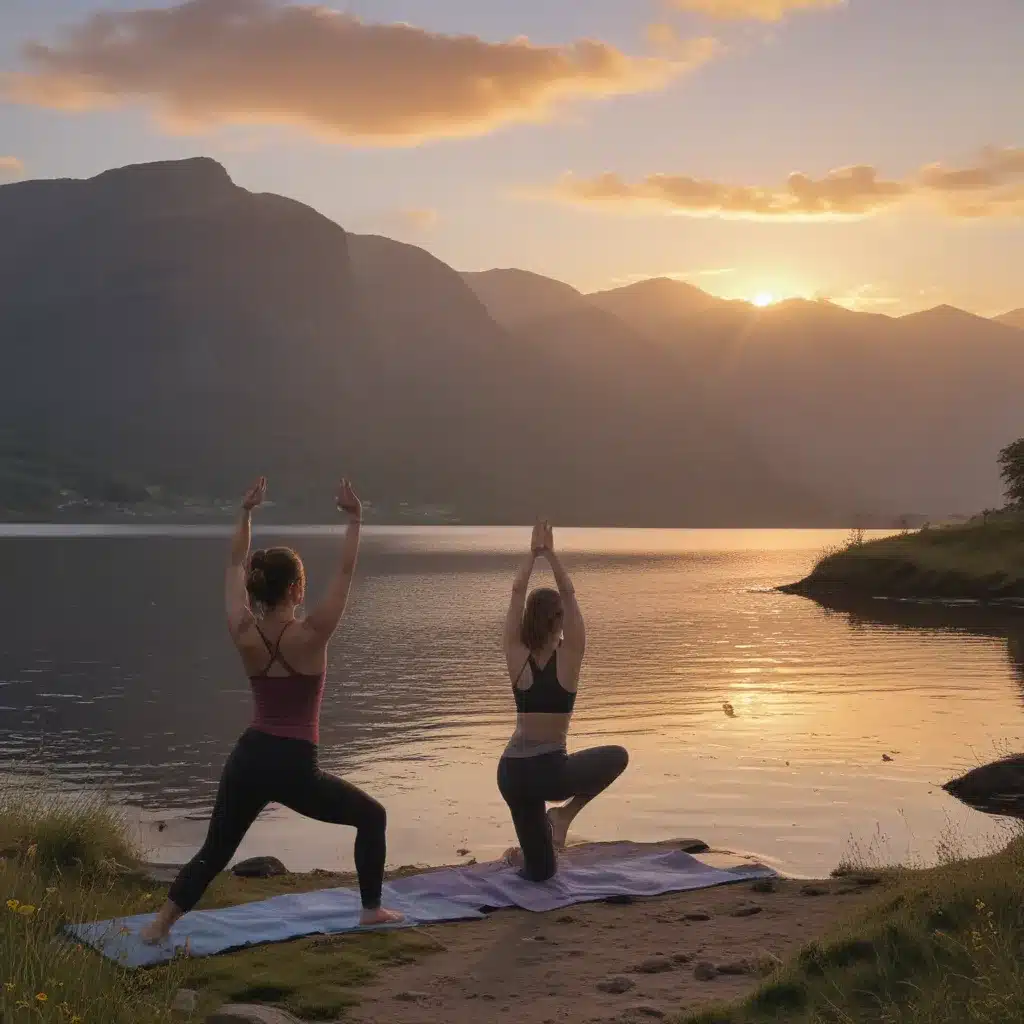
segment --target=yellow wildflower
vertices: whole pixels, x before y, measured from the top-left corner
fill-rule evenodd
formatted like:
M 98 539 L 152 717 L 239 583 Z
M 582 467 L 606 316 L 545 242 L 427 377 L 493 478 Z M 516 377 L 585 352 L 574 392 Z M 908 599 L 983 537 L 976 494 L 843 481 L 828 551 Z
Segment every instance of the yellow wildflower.
M 70 1020 L 70 1024 L 83 1024 L 81 1017 L 77 1015 L 73 1015 Z
M 32 843 L 27 849 L 26 854 L 30 859 L 35 857 L 37 853 L 37 845 Z
M 14 899 L 8 899 L 6 903 L 9 910 L 16 912 L 20 904 L 18 900 Z
M 23 904 L 18 907 L 16 912 L 20 915 L 28 917 L 35 913 L 36 908 L 32 905 L 27 905 Z
M 9 981 L 5 983 L 4 988 L 8 991 L 12 991 L 16 987 L 14 982 Z
M 43 1003 L 47 1002 L 48 997 L 46 993 L 41 992 L 36 994 L 36 1001 Z

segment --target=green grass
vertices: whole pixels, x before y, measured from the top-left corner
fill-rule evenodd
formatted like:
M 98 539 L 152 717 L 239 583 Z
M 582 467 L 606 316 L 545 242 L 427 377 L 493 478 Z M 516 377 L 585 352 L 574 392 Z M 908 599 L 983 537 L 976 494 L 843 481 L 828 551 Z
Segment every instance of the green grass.
M 841 549 L 824 552 L 808 578 L 791 589 L 813 595 L 814 590 L 838 588 L 856 595 L 902 597 L 995 599 L 1000 598 L 1024 598 L 1024 517 L 1017 515 L 1000 515 L 962 525 L 931 528 L 867 542 L 853 542 Z
M 166 886 L 147 881 L 123 820 L 112 806 L 94 797 L 52 798 L 17 790 L 0 791 L 0 1020 L 7 1024 L 25 1021 L 70 1024 L 166 1024 L 183 1019 L 170 1008 L 179 988 L 195 988 L 201 993 L 198 1018 L 228 1000 L 278 1005 L 309 1020 L 336 1019 L 358 1001 L 358 989 L 384 966 L 410 961 L 442 948 L 416 931 L 314 938 L 195 960 L 180 958 L 166 967 L 145 971 L 127 971 L 61 936 L 63 925 L 157 910 L 166 895 Z M 350 876 L 320 874 L 291 875 L 265 880 L 242 879 L 222 874 L 206 894 L 199 909 L 233 905 L 285 893 L 351 884 Z
M 681 1024 L 940 1024 L 996 1024 L 1024 1020 L 1024 838 L 1016 838 L 1002 851 L 975 859 L 949 858 L 937 868 L 889 871 L 875 904 L 831 937 L 807 944 L 793 961 L 779 969 L 754 995 L 737 1006 L 714 1008 L 680 1018 Z

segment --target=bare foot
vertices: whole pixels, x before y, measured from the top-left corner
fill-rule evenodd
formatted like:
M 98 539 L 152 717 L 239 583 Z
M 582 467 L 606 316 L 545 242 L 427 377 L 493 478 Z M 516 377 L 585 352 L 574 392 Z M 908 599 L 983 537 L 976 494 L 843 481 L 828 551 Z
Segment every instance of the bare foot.
M 502 857 L 503 862 L 510 867 L 520 869 L 524 866 L 524 860 L 522 852 L 518 847 L 511 847 L 505 851 Z
M 169 930 L 158 917 L 142 929 L 139 934 L 142 942 L 148 945 L 157 945 L 162 943 L 169 937 Z
M 566 807 L 555 806 L 548 810 L 547 815 L 549 824 L 551 829 L 552 841 L 556 850 L 561 850 L 565 848 L 569 826 L 574 816 L 566 813 Z
M 369 926 L 400 923 L 405 920 L 404 915 L 399 912 L 383 908 L 365 909 L 361 913 L 359 922 L 360 926 Z

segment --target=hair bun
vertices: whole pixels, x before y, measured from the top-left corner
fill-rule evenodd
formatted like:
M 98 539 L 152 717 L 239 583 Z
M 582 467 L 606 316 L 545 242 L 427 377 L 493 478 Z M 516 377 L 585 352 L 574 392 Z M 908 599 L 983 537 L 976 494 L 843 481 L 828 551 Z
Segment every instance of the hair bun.
M 267 552 L 263 549 L 258 549 L 250 555 L 250 570 L 261 570 L 265 569 L 267 561 Z

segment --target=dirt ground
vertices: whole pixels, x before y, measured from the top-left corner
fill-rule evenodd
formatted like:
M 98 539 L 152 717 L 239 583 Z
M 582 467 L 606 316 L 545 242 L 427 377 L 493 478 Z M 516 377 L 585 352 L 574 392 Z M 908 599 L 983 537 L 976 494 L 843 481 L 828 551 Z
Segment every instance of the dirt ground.
M 444 950 L 414 963 L 387 968 L 360 991 L 361 1005 L 349 1012 L 348 1021 L 400 1024 L 465 1024 L 503 1020 L 533 1024 L 652 1021 L 746 995 L 757 986 L 762 966 L 788 958 L 810 939 L 828 933 L 845 915 L 865 905 L 879 879 L 869 877 L 812 882 L 779 879 L 672 895 L 623 905 L 596 902 L 546 914 L 502 910 L 481 921 L 423 928 L 423 933 L 442 945 Z

